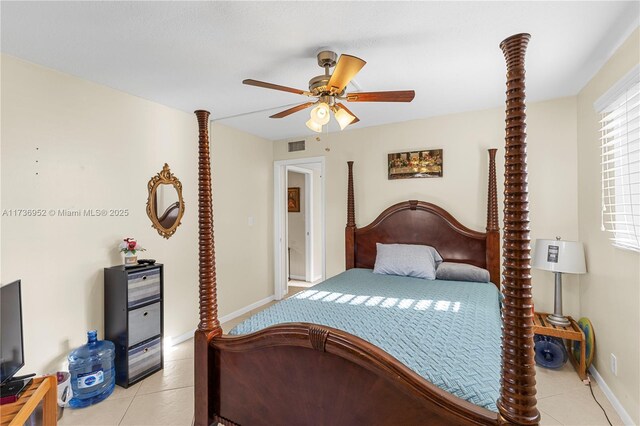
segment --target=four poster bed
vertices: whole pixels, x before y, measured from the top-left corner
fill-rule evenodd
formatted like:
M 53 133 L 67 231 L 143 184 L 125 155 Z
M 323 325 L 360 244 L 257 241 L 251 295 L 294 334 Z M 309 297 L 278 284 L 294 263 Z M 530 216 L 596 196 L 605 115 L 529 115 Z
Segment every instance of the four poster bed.
M 419 373 L 423 360 L 412 366 L 413 353 L 403 359 L 406 344 L 402 330 L 391 332 L 392 336 L 401 338 L 403 344 L 387 346 L 383 344 L 390 333 L 385 317 L 379 321 L 374 318 L 359 337 L 352 333 L 348 323 L 339 329 L 330 326 L 332 319 L 322 321 L 325 325 L 307 322 L 285 322 L 262 329 L 248 328 L 253 320 L 240 326 L 240 336 L 223 335 L 217 313 L 213 218 L 208 132 L 208 111 L 196 111 L 199 127 L 200 322 L 195 335 L 195 425 L 210 425 L 218 422 L 225 425 L 422 424 L 445 425 L 462 424 L 537 424 L 540 418 L 536 406 L 530 271 L 524 89 L 524 55 L 530 35 L 518 34 L 504 40 L 501 45 L 507 61 L 507 88 L 503 265 L 501 274 L 495 159 L 496 150 L 490 150 L 487 221 L 486 233 L 469 230 L 441 207 L 418 201 L 408 201 L 389 207 L 371 224 L 363 228 L 356 228 L 354 198 L 353 163 L 349 162 L 346 243 L 346 272 L 342 275 L 350 281 L 357 274 L 381 294 L 392 281 L 374 283 L 378 278 L 366 271 L 375 265 L 377 242 L 434 246 L 445 261 L 471 264 L 488 270 L 492 282 L 499 286 L 502 275 L 502 329 L 497 315 L 493 345 L 497 355 L 495 404 L 478 406 L 433 384 L 443 371 L 435 371 L 428 365 Z M 351 290 L 336 286 L 338 278 L 333 278 L 298 299 L 314 299 L 313 293 L 323 289 L 320 301 L 337 300 Z M 270 308 L 258 321 L 269 321 L 269 317 L 286 319 L 287 311 Z M 406 307 L 429 306 L 432 295 L 417 295 Z M 492 284 L 465 283 L 469 288 L 498 293 Z M 408 329 L 421 330 L 430 326 L 433 316 L 412 325 Z M 500 311 L 496 302 L 494 308 L 486 309 L 480 304 L 477 311 Z M 464 302 L 473 309 L 473 297 L 468 297 Z M 430 351 L 430 341 L 420 343 Z M 410 286 L 405 280 L 400 286 Z M 283 305 L 296 302 L 287 300 Z

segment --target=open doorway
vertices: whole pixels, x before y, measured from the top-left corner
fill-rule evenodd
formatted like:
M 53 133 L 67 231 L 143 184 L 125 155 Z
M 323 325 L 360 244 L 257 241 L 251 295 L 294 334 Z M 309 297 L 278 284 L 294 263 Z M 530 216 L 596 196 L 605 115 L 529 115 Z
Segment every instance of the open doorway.
M 320 165 L 316 163 L 293 166 L 286 166 L 287 174 L 287 238 L 288 260 L 288 286 L 303 287 L 308 287 L 319 281 L 321 277 L 320 223 L 318 219 L 320 215 Z
M 274 163 L 275 257 L 275 295 L 277 299 L 282 299 L 292 290 L 311 286 L 325 279 L 325 257 L 324 248 L 325 244 L 324 225 L 324 157 L 278 161 Z

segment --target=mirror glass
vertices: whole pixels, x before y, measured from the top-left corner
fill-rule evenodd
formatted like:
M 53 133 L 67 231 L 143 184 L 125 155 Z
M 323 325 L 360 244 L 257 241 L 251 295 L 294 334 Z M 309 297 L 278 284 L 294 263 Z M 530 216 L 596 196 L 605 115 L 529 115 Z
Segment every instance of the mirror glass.
M 167 163 L 157 175 L 152 177 L 148 184 L 148 188 L 149 194 L 147 202 L 147 213 L 152 223 L 152 225 L 164 238 L 168 238 L 174 234 L 184 213 L 184 202 L 182 198 L 182 186 L 180 182 L 171 172 Z
M 177 219 L 180 208 L 180 204 L 177 191 L 175 187 L 171 184 L 163 183 L 158 186 L 156 193 L 156 216 L 163 228 L 168 229 L 174 225 Z

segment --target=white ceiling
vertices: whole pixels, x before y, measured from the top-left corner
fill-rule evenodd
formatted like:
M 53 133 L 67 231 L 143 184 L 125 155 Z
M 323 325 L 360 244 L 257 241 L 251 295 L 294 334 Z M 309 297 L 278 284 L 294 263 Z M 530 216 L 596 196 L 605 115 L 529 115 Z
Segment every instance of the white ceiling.
M 325 46 L 366 59 L 367 64 L 355 79 L 362 91 L 415 89 L 417 98 L 410 104 L 353 103 L 348 106 L 361 120 L 354 128 L 500 106 L 504 103 L 505 64 L 498 43 L 507 36 L 523 31 L 533 34 L 527 57 L 527 92 L 530 102 L 577 94 L 631 30 L 640 24 L 640 2 L 515 2 L 164 2 L 1 2 L 1 48 L 2 52 L 185 111 L 209 109 L 214 120 L 269 139 L 282 139 L 313 134 L 304 126 L 309 113 L 300 112 L 278 121 L 266 117 L 289 105 L 307 101 L 302 96 L 242 85 L 242 79 L 253 78 L 306 90 L 309 78 L 322 73 L 314 57 L 318 49 Z

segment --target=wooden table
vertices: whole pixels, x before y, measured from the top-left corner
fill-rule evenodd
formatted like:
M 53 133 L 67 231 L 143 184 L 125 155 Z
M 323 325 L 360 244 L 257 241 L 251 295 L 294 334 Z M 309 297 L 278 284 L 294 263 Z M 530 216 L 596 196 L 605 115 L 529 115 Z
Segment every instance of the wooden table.
M 25 423 L 41 401 L 43 401 L 43 426 L 55 426 L 57 423 L 57 380 L 55 376 L 44 376 L 42 377 L 34 378 L 30 386 L 24 392 L 16 402 L 0 406 L 1 418 L 0 425 L 21 426 Z
M 569 358 L 581 380 L 586 383 L 588 383 L 585 361 L 586 359 L 586 343 L 584 334 L 574 319 L 569 316 L 570 326 L 557 326 L 550 323 L 547 319 L 548 313 L 535 312 L 534 317 L 534 333 L 547 336 L 551 336 L 565 339 L 565 343 L 567 348 Z M 580 359 L 578 363 L 573 354 L 572 345 L 573 341 L 580 341 Z

